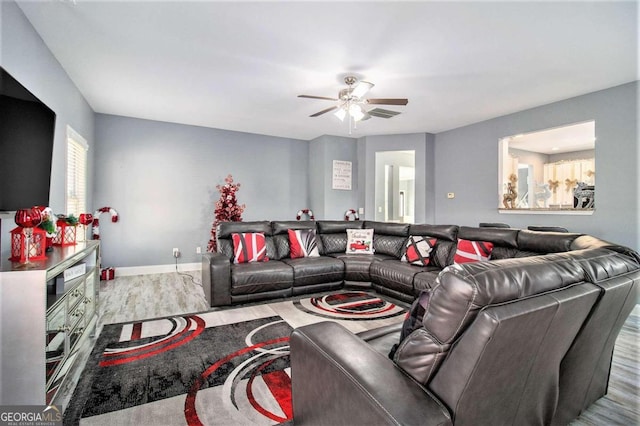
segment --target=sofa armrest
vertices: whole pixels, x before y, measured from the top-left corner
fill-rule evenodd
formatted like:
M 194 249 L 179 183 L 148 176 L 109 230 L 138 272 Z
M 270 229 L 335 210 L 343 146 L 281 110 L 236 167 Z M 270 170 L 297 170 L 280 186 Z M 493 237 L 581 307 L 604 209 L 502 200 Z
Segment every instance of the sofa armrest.
M 210 306 L 231 305 L 231 264 L 229 258 L 219 253 L 206 253 L 202 255 L 202 283 L 205 297 Z
M 452 424 L 449 413 L 440 401 L 396 366 L 393 362 L 373 349 L 364 341 L 339 324 L 332 322 L 323 322 L 297 328 L 291 333 L 290 347 L 293 411 L 295 425 L 350 425 L 357 424 L 448 425 Z

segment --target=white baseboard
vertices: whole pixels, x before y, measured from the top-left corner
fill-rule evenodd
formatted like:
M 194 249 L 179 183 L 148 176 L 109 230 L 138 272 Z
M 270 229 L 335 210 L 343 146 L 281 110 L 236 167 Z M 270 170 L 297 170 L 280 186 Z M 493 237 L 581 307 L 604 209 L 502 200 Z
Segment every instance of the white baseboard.
M 115 277 L 124 276 L 143 275 L 161 273 L 170 273 L 176 271 L 176 264 L 166 264 L 164 265 L 151 265 L 145 266 L 123 267 L 115 267 Z M 178 272 L 184 272 L 201 271 L 201 263 L 178 263 Z

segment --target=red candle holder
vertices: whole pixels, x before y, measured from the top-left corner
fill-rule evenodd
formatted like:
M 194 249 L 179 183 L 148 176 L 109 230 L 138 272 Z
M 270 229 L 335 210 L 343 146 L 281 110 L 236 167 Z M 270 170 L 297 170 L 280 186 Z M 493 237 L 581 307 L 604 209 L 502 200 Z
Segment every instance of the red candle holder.
M 12 255 L 10 259 L 11 260 L 20 262 L 19 269 L 28 269 L 36 266 L 30 260 L 35 259 L 40 260 L 46 257 L 44 254 L 46 246 L 46 233 L 42 236 L 43 229 L 36 233 L 37 237 L 34 239 L 34 227 L 36 227 L 42 222 L 42 215 L 40 210 L 36 208 L 26 208 L 17 210 L 15 216 L 15 221 L 19 228 L 14 229 L 11 233 Z
M 65 220 L 59 219 L 56 223 L 57 230 L 56 234 L 52 239 L 53 245 L 58 246 L 67 246 L 76 245 L 76 225 L 71 225 L 67 224 Z
M 83 233 L 84 241 L 86 242 L 88 241 L 87 236 L 87 229 L 88 225 L 92 224 L 94 219 L 92 214 L 90 213 L 83 213 L 79 215 L 79 222 L 83 227 L 84 232 Z
M 8 259 L 13 262 L 27 263 L 28 260 L 42 260 L 46 259 L 46 232 L 39 228 L 32 228 L 32 234 L 29 238 L 25 233 L 23 228 L 18 227 L 10 231 L 11 237 L 11 257 Z M 26 256 L 27 250 L 27 241 L 29 257 Z

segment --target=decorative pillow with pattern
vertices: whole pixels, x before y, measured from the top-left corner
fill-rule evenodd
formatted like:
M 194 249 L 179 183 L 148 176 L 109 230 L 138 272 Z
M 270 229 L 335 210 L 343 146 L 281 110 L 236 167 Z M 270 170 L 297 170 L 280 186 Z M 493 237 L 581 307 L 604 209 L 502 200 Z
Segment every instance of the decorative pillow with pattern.
M 454 258 L 454 263 L 458 264 L 472 262 L 488 261 L 491 255 L 493 248 L 493 242 L 474 241 L 459 239 L 457 245 L 457 249 Z
M 436 243 L 436 238 L 425 237 L 421 236 L 410 236 L 406 244 L 404 253 L 401 258 L 401 261 L 420 266 L 427 266 L 430 262 L 430 255 Z
M 399 343 L 393 345 L 388 356 L 392 361 L 400 343 L 415 330 L 421 327 L 423 319 L 430 297 L 431 290 L 423 290 L 418 297 L 414 301 L 410 309 L 406 314 L 401 331 Z
M 288 232 L 290 248 L 290 256 L 293 260 L 295 258 L 314 257 L 318 257 L 320 256 L 316 239 L 316 233 L 314 229 L 290 230 Z
M 374 229 L 346 229 L 348 239 L 347 242 L 346 253 L 351 254 L 374 254 L 373 239 Z
M 266 242 L 264 233 L 233 233 L 232 237 L 234 249 L 234 263 L 244 263 L 268 261 L 269 260 L 266 254 Z

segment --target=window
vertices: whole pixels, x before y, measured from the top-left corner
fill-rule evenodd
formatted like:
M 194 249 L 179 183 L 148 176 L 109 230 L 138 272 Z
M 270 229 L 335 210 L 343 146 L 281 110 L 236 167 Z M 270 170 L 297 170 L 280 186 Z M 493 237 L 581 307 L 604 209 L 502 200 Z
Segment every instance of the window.
M 66 215 L 74 214 L 77 218 L 81 213 L 87 212 L 86 198 L 87 162 L 87 157 L 88 145 L 85 139 L 69 126 L 67 126 L 67 167 L 66 190 Z
M 501 214 L 517 211 L 535 212 L 543 214 L 592 214 L 595 206 L 595 121 L 588 121 L 535 132 L 501 138 L 499 142 L 499 206 Z

